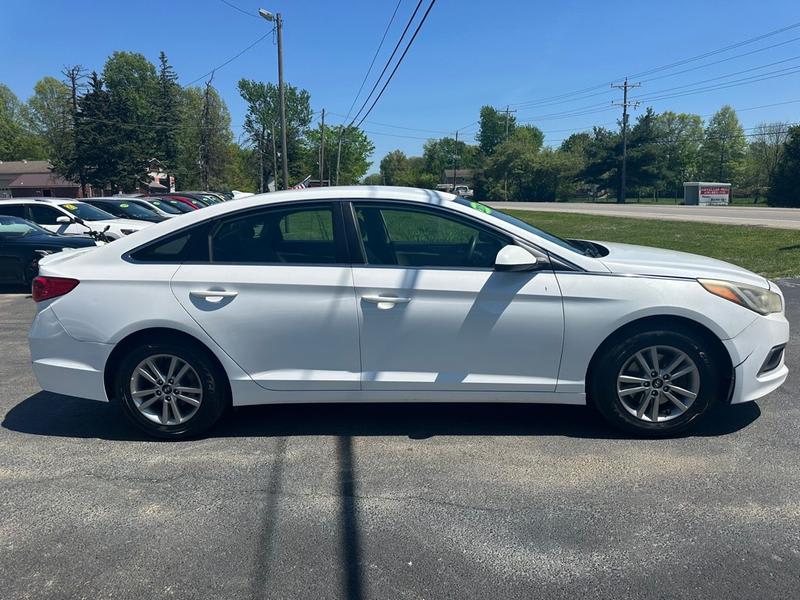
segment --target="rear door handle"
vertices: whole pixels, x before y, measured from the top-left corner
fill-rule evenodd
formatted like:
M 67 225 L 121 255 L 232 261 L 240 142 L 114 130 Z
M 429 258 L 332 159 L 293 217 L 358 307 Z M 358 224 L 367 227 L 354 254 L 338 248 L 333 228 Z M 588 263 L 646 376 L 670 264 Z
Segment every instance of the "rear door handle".
M 238 295 L 238 291 L 214 290 L 193 290 L 189 292 L 191 297 L 200 298 L 209 302 L 217 303 L 226 298 L 232 298 Z
M 389 305 L 402 304 L 408 304 L 412 299 L 402 297 L 371 295 L 366 295 L 361 297 L 364 301 L 380 305 L 386 305 L 390 307 Z

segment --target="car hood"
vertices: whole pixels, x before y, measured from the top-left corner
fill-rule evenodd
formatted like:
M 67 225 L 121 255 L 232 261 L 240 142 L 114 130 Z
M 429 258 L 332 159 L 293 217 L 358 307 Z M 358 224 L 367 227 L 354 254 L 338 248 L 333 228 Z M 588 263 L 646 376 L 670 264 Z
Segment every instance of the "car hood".
M 765 278 L 733 264 L 699 255 L 650 247 L 608 242 L 593 242 L 607 249 L 609 254 L 599 258 L 613 273 L 691 278 L 706 278 L 738 282 L 768 288 L 769 284 Z
M 76 248 L 82 248 L 95 247 L 96 243 L 91 237 L 79 235 L 65 235 L 53 236 L 43 235 L 32 237 L 27 237 L 19 240 L 27 245 L 45 249 Z

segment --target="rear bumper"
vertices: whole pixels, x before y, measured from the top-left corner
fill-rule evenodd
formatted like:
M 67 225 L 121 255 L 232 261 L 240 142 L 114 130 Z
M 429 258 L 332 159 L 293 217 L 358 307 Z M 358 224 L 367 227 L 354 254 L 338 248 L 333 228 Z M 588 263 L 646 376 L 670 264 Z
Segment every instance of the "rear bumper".
M 733 404 L 756 400 L 772 392 L 784 383 L 789 372 L 782 355 L 778 362 L 765 370 L 765 364 L 775 348 L 788 343 L 789 337 L 789 324 L 782 313 L 758 318 L 736 337 L 723 342 L 728 350 L 733 362 L 735 381 L 730 401 Z
M 39 311 L 33 321 L 28 335 L 33 370 L 39 384 L 44 390 L 59 394 L 101 401 L 107 401 L 104 382 L 104 368 L 107 359 L 113 349 L 113 345 L 79 341 L 71 337 L 64 329 L 51 307 L 47 306 Z

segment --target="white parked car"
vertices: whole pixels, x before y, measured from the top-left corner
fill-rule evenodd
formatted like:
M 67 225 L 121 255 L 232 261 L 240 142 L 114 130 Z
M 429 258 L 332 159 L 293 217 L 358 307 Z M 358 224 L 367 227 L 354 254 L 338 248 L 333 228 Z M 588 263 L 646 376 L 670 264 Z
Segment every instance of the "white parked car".
M 760 276 L 724 262 L 678 252 L 619 244 L 562 240 L 499 211 L 452 195 L 425 190 L 363 186 L 269 193 L 209 207 L 149 227 L 146 231 L 94 250 L 44 257 L 32 290 L 38 309 L 29 336 L 34 371 L 44 390 L 121 404 L 132 421 L 152 435 L 175 439 L 200 433 L 216 422 L 228 406 L 279 403 L 384 401 L 592 403 L 612 424 L 638 434 L 660 436 L 684 431 L 717 404 L 754 401 L 780 386 L 788 376 L 783 353 L 790 334 L 779 287 Z
M 61 198 L 14 198 L 0 200 L 0 214 L 23 218 L 35 223 L 53 232 L 65 235 L 85 235 L 88 231 L 103 232 L 109 240 L 115 240 L 146 227 L 152 223 L 135 220 L 117 218 L 100 209 L 75 199 Z

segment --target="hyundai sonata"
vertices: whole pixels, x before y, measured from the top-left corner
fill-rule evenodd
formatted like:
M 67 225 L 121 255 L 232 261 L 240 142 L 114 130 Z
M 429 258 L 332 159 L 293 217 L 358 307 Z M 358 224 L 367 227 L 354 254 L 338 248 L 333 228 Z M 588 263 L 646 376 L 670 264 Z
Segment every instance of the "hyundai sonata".
M 754 401 L 782 385 L 787 375 L 783 352 L 790 335 L 781 292 L 773 282 L 731 264 L 679 252 L 614 243 L 563 240 L 495 209 L 448 194 L 414 189 L 363 186 L 280 192 L 222 203 L 159 223 L 90 252 L 59 253 L 42 258 L 32 292 L 38 308 L 29 336 L 34 371 L 44 390 L 101 401 L 117 401 L 134 423 L 153 436 L 180 438 L 199 434 L 214 424 L 229 406 L 280 403 L 345 402 L 510 402 L 592 404 L 612 424 L 634 434 L 664 436 L 686 430 L 717 405 Z

